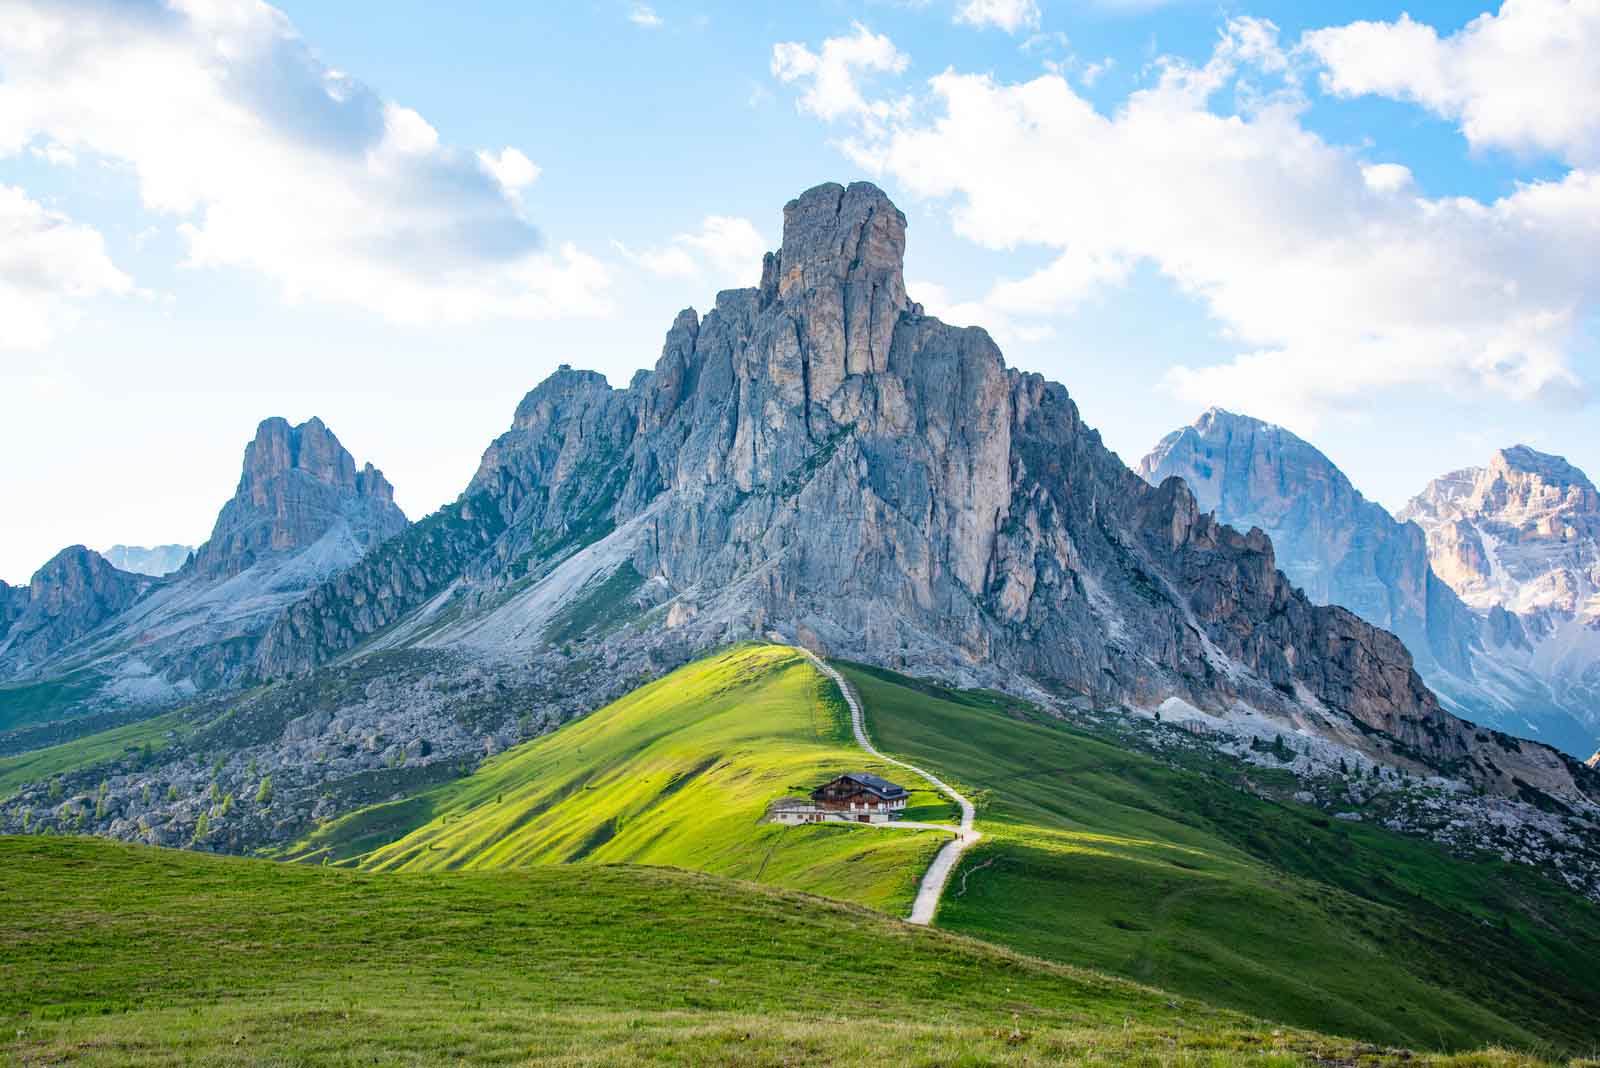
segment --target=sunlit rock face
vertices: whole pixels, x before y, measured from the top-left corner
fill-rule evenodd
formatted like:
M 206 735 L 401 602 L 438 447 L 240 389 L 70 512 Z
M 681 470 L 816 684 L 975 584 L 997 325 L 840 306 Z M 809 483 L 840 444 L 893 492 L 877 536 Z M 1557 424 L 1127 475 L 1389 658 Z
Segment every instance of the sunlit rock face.
M 1583 509 L 1582 476 L 1557 459 L 1511 449 L 1497 461 L 1502 473 L 1460 472 L 1438 480 L 1397 519 L 1363 496 L 1325 455 L 1281 426 L 1212 408 L 1191 425 L 1167 435 L 1141 463 L 1140 472 L 1153 483 L 1170 476 L 1182 477 L 1193 489 L 1202 508 L 1214 510 L 1221 520 L 1240 527 L 1259 526 L 1271 536 L 1283 571 L 1315 602 L 1339 604 L 1403 638 L 1424 680 L 1454 713 L 1514 734 L 1547 741 L 1578 757 L 1591 752 L 1600 737 L 1591 695 L 1578 692 L 1540 657 L 1513 597 L 1510 608 L 1500 600 L 1522 589 L 1501 564 L 1486 563 L 1483 539 L 1468 519 L 1466 501 L 1520 501 L 1511 509 L 1534 529 L 1552 526 L 1549 511 L 1559 501 Z M 1510 463 L 1541 471 L 1562 488 L 1529 485 L 1526 476 L 1507 472 Z
M 1156 705 L 1173 698 L 1225 714 L 1247 707 L 1400 760 L 1422 761 L 1509 791 L 1511 776 L 1571 794 L 1579 766 L 1535 745 L 1508 753 L 1446 712 L 1419 677 L 1401 640 L 1341 607 L 1316 605 L 1279 571 L 1270 538 L 1219 523 L 1176 477 L 1151 487 L 1106 449 L 1061 385 L 1008 368 L 989 334 L 932 319 L 904 291 L 905 218 L 875 185 L 812 188 L 785 207 L 782 248 L 766 257 L 759 287 L 721 292 L 709 313 L 682 312 L 670 327 L 657 365 L 618 390 L 596 374 L 564 368 L 530 392 L 459 500 L 292 605 L 262 642 L 259 670 L 269 678 L 306 672 L 383 631 L 386 649 L 409 643 L 519 660 L 540 649 L 557 606 L 627 564 L 642 585 L 626 611 L 647 612 L 648 622 L 609 642 L 603 655 L 625 660 L 668 644 L 680 656 L 736 639 L 777 635 L 849 656 L 966 682 L 1011 681 L 1097 704 Z
M 1487 615 L 1486 645 L 1544 680 L 1557 702 L 1600 734 L 1600 496 L 1587 476 L 1564 459 L 1520 445 L 1497 452 L 1484 467 L 1464 469 L 1432 481 L 1401 513 L 1425 531 L 1432 566 L 1467 602 Z

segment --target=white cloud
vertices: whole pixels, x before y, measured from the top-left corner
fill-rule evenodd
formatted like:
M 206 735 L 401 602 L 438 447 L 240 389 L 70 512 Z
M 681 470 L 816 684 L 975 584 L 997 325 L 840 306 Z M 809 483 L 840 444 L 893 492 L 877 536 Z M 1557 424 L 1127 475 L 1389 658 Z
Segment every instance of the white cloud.
M 538 230 L 522 216 L 517 193 L 538 175 L 534 164 L 516 148 L 479 154 L 454 148 L 417 112 L 384 99 L 352 77 L 325 67 L 282 12 L 253 0 L 148 0 L 134 5 L 95 0 L 12 0 L 0 22 L 0 155 L 15 154 L 40 141 L 124 167 L 135 177 L 147 209 L 175 217 L 192 266 L 252 269 L 276 281 L 289 297 L 361 304 L 399 321 L 454 321 L 489 316 L 546 317 L 603 313 L 608 307 L 606 272 L 600 262 L 570 246 L 548 251 Z
M 78 161 L 76 155 L 64 146 L 53 142 L 42 145 L 34 145 L 29 148 L 30 154 L 55 166 L 74 167 Z
M 1056 260 L 1027 279 L 1000 283 L 970 311 L 1005 315 L 1013 331 L 1121 281 L 1140 263 L 1152 265 L 1205 307 L 1240 355 L 1218 366 L 1174 368 L 1166 385 L 1191 402 L 1231 404 L 1305 425 L 1330 409 L 1360 405 L 1376 388 L 1401 387 L 1480 389 L 1518 398 L 1574 396 L 1583 388 L 1573 366 L 1581 320 L 1600 305 L 1600 176 L 1575 171 L 1561 181 L 1529 183 L 1495 202 L 1420 196 L 1399 164 L 1371 164 L 1349 149 L 1330 144 L 1301 124 L 1304 106 L 1273 25 L 1259 20 L 1234 20 L 1203 67 L 1165 59 L 1157 85 L 1131 94 L 1111 116 L 1100 113 L 1058 73 L 1017 84 L 951 70 L 930 79 L 927 97 L 865 139 L 855 158 L 925 198 L 950 198 L 956 231 L 989 248 L 1029 245 L 1056 250 Z M 1221 109 L 1231 87 L 1238 108 Z
M 953 297 L 945 286 L 923 280 L 912 280 L 907 282 L 907 291 L 912 299 L 923 305 L 925 312 L 952 325 L 964 327 L 981 327 L 1002 343 L 1043 341 L 1054 335 L 1054 328 L 1048 324 L 1020 323 L 1007 313 L 987 301 L 960 301 Z
M 797 102 L 801 110 L 829 122 L 848 117 L 883 120 L 902 113 L 904 102 L 892 100 L 867 101 L 857 78 L 859 72 L 900 74 L 906 69 L 909 59 L 895 47 L 887 36 L 873 33 L 863 24 L 855 23 L 850 36 L 825 39 L 820 52 L 813 52 L 803 43 L 787 42 L 774 45 L 771 67 L 772 74 L 785 83 L 806 82 L 807 87 Z
M 1322 80 L 1330 92 L 1348 96 L 1371 94 L 1412 101 L 1459 124 L 1473 146 L 1553 153 L 1576 165 L 1600 164 L 1600 3 L 1590 0 L 1505 0 L 1497 14 L 1484 14 L 1442 39 L 1433 27 L 1404 15 L 1394 22 L 1361 22 L 1307 33 L 1302 45 L 1327 66 Z
M 1107 56 L 1101 60 L 1089 63 L 1085 66 L 1080 76 L 1080 80 L 1085 87 L 1093 87 L 1102 76 L 1114 69 L 1116 63 L 1113 57 Z
M 993 26 L 1013 35 L 1023 29 L 1038 29 L 1041 15 L 1037 0 L 966 0 L 956 12 L 956 21 L 980 27 Z
M 33 200 L 20 188 L 0 185 L 0 348 L 39 348 L 47 345 L 64 322 L 73 316 L 72 301 L 104 295 L 125 295 L 135 292 L 132 280 L 110 261 L 101 233 Z
M 629 15 L 629 21 L 642 28 L 651 29 L 661 28 L 665 21 L 657 14 L 651 6 L 641 3 L 635 3 L 632 8 Z
M 720 288 L 755 284 L 763 255 L 771 246 L 750 221 L 742 217 L 707 216 L 698 232 L 677 234 L 664 246 L 633 250 L 614 240 L 613 245 L 626 259 L 660 277 L 687 279 L 708 279 Z
M 478 159 L 483 166 L 509 194 L 519 195 L 525 187 L 532 184 L 542 174 L 541 169 L 519 150 L 508 146 L 497 155 L 482 149 L 478 154 Z

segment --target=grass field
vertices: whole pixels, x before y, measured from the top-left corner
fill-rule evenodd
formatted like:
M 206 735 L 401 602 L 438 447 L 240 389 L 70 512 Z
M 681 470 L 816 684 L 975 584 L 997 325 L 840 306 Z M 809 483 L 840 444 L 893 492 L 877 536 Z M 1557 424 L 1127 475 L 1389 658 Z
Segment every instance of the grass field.
M 835 687 L 790 648 L 746 646 L 687 666 L 546 737 L 506 751 L 468 777 L 403 801 L 362 810 L 319 831 L 285 855 L 290 859 L 346 863 L 383 871 L 501 868 L 582 862 L 670 865 L 814 892 L 899 913 L 907 912 L 922 873 L 946 836 L 936 832 L 836 825 L 785 827 L 761 823 L 769 802 L 850 769 L 907 778 L 897 770 L 866 758 L 850 737 L 846 712 Z M 920 782 L 906 781 L 917 817 L 955 820 L 955 808 Z
M 867 667 L 840 665 L 862 697 L 873 739 L 886 753 L 915 761 L 970 792 L 985 839 L 962 860 L 936 923 L 1051 959 L 1099 969 L 1301 1026 L 1435 1048 L 1463 1048 L 1494 1041 L 1532 1048 L 1545 1044 L 1594 1055 L 1600 1035 L 1600 917 L 1593 906 L 1522 867 L 1454 859 L 1432 844 L 1366 825 L 1330 821 L 1321 811 L 1263 801 L 1196 771 L 1179 770 L 1058 723 L 1002 697 L 952 692 Z
M 37 682 L 0 686 L 0 732 L 71 715 L 81 702 L 95 692 L 101 682 L 88 672 L 78 671 L 60 678 Z
M 180 713 L 169 713 L 153 718 L 102 731 L 56 745 L 7 756 L 0 756 L 0 801 L 5 799 L 24 784 L 43 781 L 53 776 L 121 758 L 148 745 L 152 751 L 158 751 L 170 745 L 169 732 L 179 735 L 189 732 L 189 726 Z
M 913 927 L 871 910 L 788 891 L 669 869 L 592 865 L 537 867 L 507 872 L 369 873 L 133 847 L 91 839 L 0 837 L 0 1061 L 21 1066 L 267 1068 L 370 1065 L 737 1066 L 892 1064 L 909 1068 L 1045 1065 L 1278 1068 L 1405 1064 L 1420 1068 L 1529 1068 L 1549 1061 L 1494 1050 L 1463 1057 L 1412 1056 L 1267 1024 L 1092 973 L 1039 962 L 947 932 Z

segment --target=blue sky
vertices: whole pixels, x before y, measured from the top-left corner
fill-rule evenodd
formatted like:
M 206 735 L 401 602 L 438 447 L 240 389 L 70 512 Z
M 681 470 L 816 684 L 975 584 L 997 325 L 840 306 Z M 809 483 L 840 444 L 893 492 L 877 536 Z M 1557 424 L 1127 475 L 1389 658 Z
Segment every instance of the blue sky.
M 597 368 L 619 385 L 654 360 L 673 313 L 758 276 L 760 252 L 777 244 L 782 203 L 819 181 L 877 180 L 907 213 L 910 296 L 953 320 L 991 328 L 1012 363 L 1064 382 L 1108 443 L 1130 462 L 1213 402 L 1286 424 L 1321 447 L 1371 496 L 1394 508 L 1434 476 L 1522 440 L 1600 473 L 1592 398 L 1600 291 L 1600 74 L 1600 14 L 1592 2 L 1252 4 L 947 0 L 760 4 L 603 2 L 584 4 L 366 2 L 254 4 L 239 0 L 60 0 L 0 10 L 0 220 L 14 236 L 0 262 L 0 451 L 0 578 L 19 583 L 64 544 L 200 542 L 237 478 L 241 449 L 262 417 L 324 418 L 357 457 L 383 467 L 414 519 L 456 495 L 522 395 L 560 362 Z

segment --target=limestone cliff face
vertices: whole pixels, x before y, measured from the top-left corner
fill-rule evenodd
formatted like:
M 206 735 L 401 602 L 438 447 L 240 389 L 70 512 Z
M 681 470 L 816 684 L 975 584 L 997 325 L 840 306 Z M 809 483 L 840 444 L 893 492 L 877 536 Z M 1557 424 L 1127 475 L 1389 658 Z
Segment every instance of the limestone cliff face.
M 29 599 L 28 586 L 12 586 L 0 580 L 0 642 L 5 639 L 11 626 L 26 610 Z
M 1548 681 L 1527 663 L 1531 649 L 1521 618 L 1494 602 L 1469 606 L 1433 568 L 1440 561 L 1458 578 L 1461 560 L 1440 547 L 1461 544 L 1459 518 L 1430 523 L 1428 535 L 1414 522 L 1400 522 L 1360 494 L 1341 471 L 1316 448 L 1279 426 L 1212 408 L 1191 425 L 1166 436 L 1140 464 L 1140 474 L 1153 483 L 1174 475 L 1183 478 L 1195 492 L 1199 505 L 1230 525 L 1259 526 L 1270 535 L 1285 573 L 1315 602 L 1341 604 L 1403 639 L 1424 679 L 1456 713 L 1510 732 L 1551 742 L 1578 756 L 1591 751 L 1599 735 L 1553 692 Z M 1457 474 L 1435 483 L 1432 501 L 1462 500 L 1472 493 L 1472 478 Z M 1467 538 L 1480 554 L 1481 542 L 1472 534 Z
M 1314 606 L 1277 570 L 1271 542 L 1259 529 L 1243 534 L 1203 513 L 1180 479 L 1150 487 L 1104 447 L 1061 385 L 1009 369 L 987 333 L 940 323 L 907 298 L 902 272 L 906 220 L 878 188 L 819 185 L 785 207 L 783 246 L 766 260 L 759 288 L 722 292 L 704 318 L 686 310 L 673 324 L 656 367 L 616 390 L 593 374 L 562 369 L 526 397 L 509 432 L 493 443 L 462 499 L 329 582 L 279 620 L 263 645 L 262 674 L 302 671 L 397 623 L 384 640 L 499 647 L 512 657 L 541 642 L 542 587 L 572 581 L 578 565 L 626 558 L 661 611 L 630 642 L 675 641 L 685 650 L 776 631 L 855 657 L 961 678 L 1000 673 L 1094 702 L 1158 703 L 1174 697 L 1214 711 L 1247 705 L 1319 730 L 1509 788 L 1509 778 L 1480 758 L 1490 740 L 1444 712 L 1417 675 L 1401 641 L 1341 608 Z M 1572 792 L 1575 772 L 1558 758 L 1506 756 L 1497 763 L 1546 788 Z
M 35 681 L 82 669 L 88 705 L 171 703 L 200 692 L 233 686 L 253 672 L 260 636 L 285 608 L 407 526 L 387 481 L 371 464 L 360 468 L 327 427 L 316 418 L 297 427 L 277 418 L 265 420 L 245 450 L 237 492 L 221 509 L 212 535 L 176 572 L 157 579 L 118 571 L 97 554 L 78 547 L 61 554 L 35 578 L 26 613 L 11 628 L 0 657 L 0 678 Z
M 1436 570 L 1470 603 L 1485 610 L 1497 605 L 1522 616 L 1548 611 L 1571 617 L 1600 618 L 1600 495 L 1585 474 L 1562 458 L 1519 446 L 1498 451 L 1486 466 L 1454 472 L 1434 481 L 1409 503 L 1402 516 L 1424 528 Z
M 11 616 L 9 627 L 0 632 L 0 670 L 11 675 L 48 659 L 51 655 L 132 606 L 152 587 L 150 578 L 118 570 L 97 553 L 80 545 L 64 549 L 37 571 L 26 589 L 10 591 L 5 615 Z
M 358 470 L 353 459 L 319 418 L 294 427 L 279 417 L 263 421 L 245 451 L 241 478 L 233 498 L 224 505 L 210 537 L 183 572 L 207 581 L 234 577 L 262 560 L 306 549 L 337 527 L 347 529 L 352 540 L 364 550 L 404 529 L 407 520 L 394 503 L 392 487 L 370 463 Z
M 1499 655 L 1543 679 L 1555 702 L 1590 728 L 1589 743 L 1600 734 L 1600 495 L 1587 475 L 1564 459 L 1520 445 L 1497 452 L 1485 467 L 1459 470 L 1432 481 L 1401 514 L 1425 530 L 1432 567 L 1470 604 L 1487 615 L 1487 643 Z
M 1422 529 L 1396 521 L 1380 506 L 1366 499 L 1324 454 L 1282 427 L 1213 408 L 1187 427 L 1168 435 L 1141 462 L 1138 472 L 1154 485 L 1173 475 L 1183 478 L 1195 494 L 1200 507 L 1239 527 L 1259 526 L 1271 536 L 1281 568 L 1317 604 L 1341 604 L 1368 621 L 1395 633 L 1405 642 L 1426 677 L 1433 668 L 1468 677 L 1479 624 L 1470 610 L 1432 570 Z

